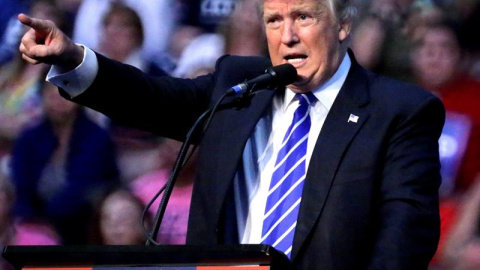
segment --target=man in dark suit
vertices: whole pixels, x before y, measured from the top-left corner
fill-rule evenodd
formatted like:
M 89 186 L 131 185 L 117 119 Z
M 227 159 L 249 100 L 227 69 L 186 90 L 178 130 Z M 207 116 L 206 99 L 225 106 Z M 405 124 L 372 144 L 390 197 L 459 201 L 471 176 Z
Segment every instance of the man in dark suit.
M 436 249 L 439 235 L 438 197 L 439 175 L 438 140 L 444 121 L 444 108 L 437 98 L 415 86 L 399 82 L 368 72 L 356 63 L 353 53 L 347 49 L 352 11 L 348 1 L 320 0 L 264 0 L 263 13 L 270 58 L 224 56 L 219 59 L 214 73 L 191 80 L 184 80 L 168 77 L 152 78 L 129 66 L 122 65 L 74 44 L 50 23 L 19 15 L 20 21 L 33 29 L 24 36 L 20 48 L 24 58 L 31 63 L 45 62 L 55 64 L 48 79 L 60 87 L 64 96 L 122 121 L 169 137 L 183 140 L 188 130 L 198 116 L 217 101 L 230 86 L 259 75 L 268 66 L 291 63 L 299 73 L 297 81 L 277 91 L 259 91 L 240 108 L 219 110 L 215 115 L 200 144 L 198 174 L 193 193 L 187 240 L 190 244 L 269 243 L 283 251 L 291 260 L 294 269 L 426 269 Z M 304 172 L 292 188 L 302 187 L 299 197 L 287 212 L 273 222 L 275 227 L 292 213 L 296 213 L 293 225 L 272 242 L 266 241 L 271 228 L 264 229 L 264 217 L 269 217 L 268 201 L 278 166 L 274 159 L 281 156 L 283 138 L 298 110 L 307 98 L 309 103 L 305 118 L 310 122 L 304 151 L 292 170 L 303 167 Z M 292 236 L 284 249 L 277 244 Z M 291 195 L 290 190 L 279 195 Z

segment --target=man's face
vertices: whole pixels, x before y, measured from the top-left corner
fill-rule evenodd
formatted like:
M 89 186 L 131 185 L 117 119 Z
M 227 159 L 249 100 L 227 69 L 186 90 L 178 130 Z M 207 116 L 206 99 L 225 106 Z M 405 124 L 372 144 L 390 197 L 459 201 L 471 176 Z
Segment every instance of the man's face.
M 288 63 L 292 64 L 297 70 L 299 77 L 298 81 L 288 87 L 297 92 L 305 92 L 312 91 L 325 82 L 335 73 L 341 61 L 344 52 L 340 43 L 345 40 L 348 35 L 348 25 L 340 25 L 327 5 L 326 1 L 316 0 L 264 0 L 264 21 L 269 52 L 273 65 Z

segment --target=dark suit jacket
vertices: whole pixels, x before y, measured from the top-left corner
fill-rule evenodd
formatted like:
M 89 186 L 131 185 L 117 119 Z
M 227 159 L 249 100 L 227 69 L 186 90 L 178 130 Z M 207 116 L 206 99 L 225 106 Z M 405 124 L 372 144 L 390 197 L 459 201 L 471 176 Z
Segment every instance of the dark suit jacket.
M 315 147 L 307 174 L 293 247 L 292 260 L 295 269 L 425 269 L 436 248 L 439 235 L 438 190 L 440 179 L 437 141 L 444 123 L 444 110 L 440 100 L 415 86 L 370 73 L 358 65 L 351 54 L 353 62 L 349 74 L 328 115 Z M 153 131 L 165 136 L 182 139 L 199 114 L 214 103 L 232 85 L 261 74 L 271 64 L 267 58 L 226 56 L 218 60 L 215 73 L 192 80 L 182 80 L 165 77 L 151 78 L 130 67 L 119 64 L 99 56 L 99 73 L 92 86 L 74 100 L 127 123 Z M 198 176 L 194 188 L 187 240 L 191 244 L 224 244 L 239 242 L 234 238 L 235 226 L 232 187 L 232 180 L 240 164 L 244 146 L 257 122 L 269 107 L 275 91 L 259 91 L 243 108 L 222 110 L 216 113 L 200 145 Z M 359 116 L 357 123 L 348 121 L 350 114 Z

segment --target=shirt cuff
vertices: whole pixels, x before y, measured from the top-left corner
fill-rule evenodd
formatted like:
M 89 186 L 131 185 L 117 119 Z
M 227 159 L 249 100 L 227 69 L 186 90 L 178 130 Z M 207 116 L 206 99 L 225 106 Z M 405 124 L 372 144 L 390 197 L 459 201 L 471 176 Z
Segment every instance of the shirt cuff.
M 92 50 L 80 44 L 77 45 L 84 47 L 84 57 L 81 64 L 71 71 L 65 72 L 58 65 L 53 65 L 47 75 L 46 80 L 59 87 L 66 91 L 70 96 L 71 98 L 75 97 L 84 92 L 87 88 L 91 86 L 98 72 L 98 63 L 96 55 Z

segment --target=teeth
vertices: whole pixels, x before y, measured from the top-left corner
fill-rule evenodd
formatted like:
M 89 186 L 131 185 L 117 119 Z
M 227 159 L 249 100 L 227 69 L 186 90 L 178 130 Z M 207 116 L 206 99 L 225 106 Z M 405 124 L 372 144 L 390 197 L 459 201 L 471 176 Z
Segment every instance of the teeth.
M 295 58 L 293 59 L 288 59 L 287 61 L 290 63 L 297 63 L 303 61 L 303 58 Z

